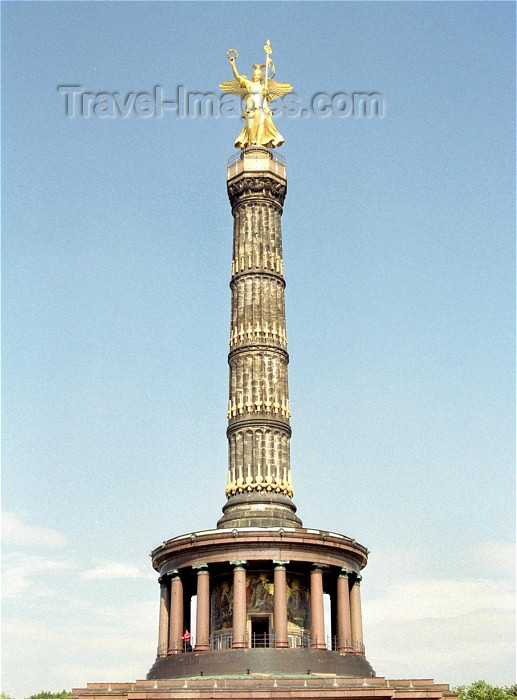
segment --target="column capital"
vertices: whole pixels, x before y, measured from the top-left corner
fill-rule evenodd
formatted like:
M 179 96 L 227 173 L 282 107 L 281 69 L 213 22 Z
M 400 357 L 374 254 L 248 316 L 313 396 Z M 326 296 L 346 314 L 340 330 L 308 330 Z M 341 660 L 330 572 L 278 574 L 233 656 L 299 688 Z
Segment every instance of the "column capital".
M 193 568 L 199 574 L 208 574 L 208 563 L 200 563 L 192 566 L 192 570 Z
M 232 560 L 228 563 L 230 563 L 230 565 L 234 567 L 234 570 L 245 570 L 245 566 L 247 565 L 247 560 Z
M 358 584 L 359 586 L 362 580 L 362 576 L 360 574 L 356 574 L 355 580 L 354 583 Z
M 353 570 L 346 568 L 341 568 L 341 570 L 338 576 L 339 578 L 343 577 L 344 578 L 351 576 L 354 573 Z
M 323 570 L 328 569 L 328 565 L 324 564 L 316 563 L 313 562 L 311 565 L 311 571 L 319 571 L 323 573 Z
M 260 173 L 248 173 L 228 183 L 227 188 L 232 208 L 241 203 L 243 200 L 266 199 L 281 207 L 284 201 L 286 193 L 286 180 L 280 176 Z
M 275 566 L 273 567 L 276 569 L 285 569 L 285 566 L 290 563 L 290 560 L 272 560 L 272 562 Z
M 172 580 L 173 579 L 176 579 L 180 578 L 180 574 L 178 569 L 171 569 L 165 573 L 165 576 L 170 576 Z

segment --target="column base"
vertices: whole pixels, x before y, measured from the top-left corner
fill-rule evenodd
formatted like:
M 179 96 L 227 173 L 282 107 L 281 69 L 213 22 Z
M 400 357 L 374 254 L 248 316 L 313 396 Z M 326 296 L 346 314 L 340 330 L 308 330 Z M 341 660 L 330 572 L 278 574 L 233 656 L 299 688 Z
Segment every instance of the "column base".
M 196 652 L 201 651 L 206 651 L 210 650 L 210 645 L 208 644 L 196 644 L 194 648 L 195 653 Z
M 243 527 L 279 527 L 302 528 L 302 521 L 295 515 L 296 507 L 290 498 L 276 494 L 258 493 L 236 495 L 229 499 L 222 509 L 224 514 L 217 523 L 217 529 L 228 529 Z
M 274 646 L 276 647 L 274 648 L 288 648 L 288 641 L 276 641 Z

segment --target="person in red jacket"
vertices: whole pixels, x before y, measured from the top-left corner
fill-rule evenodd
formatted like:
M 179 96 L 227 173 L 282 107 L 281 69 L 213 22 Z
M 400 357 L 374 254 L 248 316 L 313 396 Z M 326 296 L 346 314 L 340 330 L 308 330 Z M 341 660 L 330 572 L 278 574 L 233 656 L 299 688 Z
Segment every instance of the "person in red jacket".
M 190 643 L 191 637 L 191 635 L 188 629 L 185 629 L 185 631 L 182 637 L 184 644 L 184 652 L 191 651 L 192 648 Z

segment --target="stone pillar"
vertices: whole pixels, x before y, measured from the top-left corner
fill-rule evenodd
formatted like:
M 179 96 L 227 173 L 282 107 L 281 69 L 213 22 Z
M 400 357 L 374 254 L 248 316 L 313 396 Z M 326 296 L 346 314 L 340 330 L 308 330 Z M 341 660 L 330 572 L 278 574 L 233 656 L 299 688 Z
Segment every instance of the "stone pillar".
M 350 604 L 349 581 L 349 576 L 352 572 L 350 570 L 343 568 L 337 579 L 337 650 L 342 653 L 352 651 L 352 641 L 351 618 Z
M 183 585 L 178 570 L 172 570 L 171 591 L 169 645 L 168 654 L 175 654 L 180 653 L 183 649 L 182 635 L 183 633 Z
M 311 618 L 311 648 L 316 649 L 326 649 L 324 634 L 324 618 L 323 595 L 323 584 L 322 569 L 314 564 L 310 577 L 310 596 Z
M 195 651 L 204 651 L 210 649 L 210 577 L 207 564 L 201 564 L 194 567 L 197 571 L 197 597 L 196 628 Z
M 234 567 L 233 580 L 233 633 L 232 648 L 237 649 L 241 649 L 246 647 L 246 622 L 247 618 L 246 595 L 246 572 L 245 567 L 246 561 L 241 560 L 237 561 L 231 561 L 230 564 Z
M 362 577 L 357 575 L 350 592 L 350 606 L 351 620 L 352 642 L 353 652 L 359 654 L 364 654 L 363 645 L 362 614 L 361 609 L 360 584 Z
M 160 598 L 159 621 L 159 632 L 157 656 L 160 657 L 167 656 L 168 646 L 170 607 L 170 586 L 168 577 L 164 576 L 159 577 L 160 589 Z
M 302 523 L 295 513 L 290 464 L 290 406 L 288 388 L 288 361 L 285 310 L 281 218 L 287 183 L 285 165 L 279 156 L 263 147 L 253 146 L 244 150 L 236 162 L 229 165 L 227 186 L 234 222 L 231 288 L 231 319 L 229 363 L 228 429 L 229 458 L 226 496 L 228 500 L 223 508 L 224 516 L 218 521 L 218 527 L 300 527 Z M 249 507 L 252 502 L 262 508 Z
M 285 566 L 290 561 L 272 561 L 275 565 L 274 570 L 274 623 L 275 647 L 280 648 L 288 648 L 287 623 L 287 591 L 286 570 Z

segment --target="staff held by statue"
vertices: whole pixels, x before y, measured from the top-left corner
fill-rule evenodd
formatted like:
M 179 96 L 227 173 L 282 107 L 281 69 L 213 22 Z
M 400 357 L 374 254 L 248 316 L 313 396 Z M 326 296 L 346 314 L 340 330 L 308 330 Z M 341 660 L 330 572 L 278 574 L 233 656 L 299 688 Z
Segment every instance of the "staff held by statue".
M 270 40 L 268 39 L 264 47 L 264 48 L 266 55 L 265 75 L 264 84 L 267 92 L 267 83 L 269 76 L 269 70 L 270 56 L 272 52 L 272 50 L 270 44 Z

